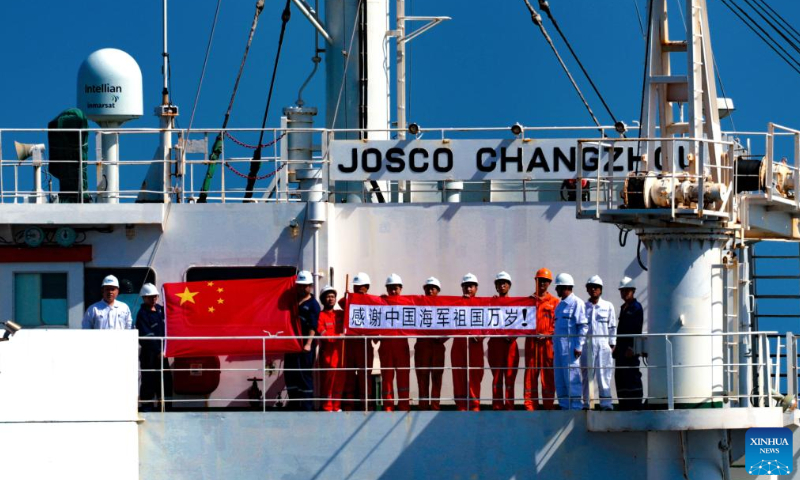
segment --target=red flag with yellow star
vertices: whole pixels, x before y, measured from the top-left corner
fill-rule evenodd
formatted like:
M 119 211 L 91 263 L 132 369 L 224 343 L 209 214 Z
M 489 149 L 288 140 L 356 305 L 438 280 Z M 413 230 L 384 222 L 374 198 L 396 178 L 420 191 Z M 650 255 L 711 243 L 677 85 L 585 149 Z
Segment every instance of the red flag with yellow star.
M 233 355 L 261 355 L 264 350 L 268 353 L 300 352 L 301 346 L 298 340 L 284 337 L 300 335 L 296 317 L 297 302 L 294 290 L 295 276 L 279 278 L 171 283 L 163 284 L 167 335 L 166 356 L 175 357 Z M 263 341 L 259 339 L 224 339 L 218 337 L 270 337 Z M 196 340 L 180 339 L 174 337 L 215 337 L 211 339 Z

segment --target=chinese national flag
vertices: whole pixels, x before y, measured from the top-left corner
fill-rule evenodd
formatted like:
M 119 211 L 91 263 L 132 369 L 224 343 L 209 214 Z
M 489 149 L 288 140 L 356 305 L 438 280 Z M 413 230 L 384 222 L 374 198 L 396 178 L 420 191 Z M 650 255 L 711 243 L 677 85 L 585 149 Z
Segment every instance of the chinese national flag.
M 167 332 L 166 356 L 175 357 L 233 355 L 261 355 L 265 347 L 267 353 L 281 353 L 301 351 L 299 340 L 280 337 L 299 335 L 296 318 L 296 300 L 294 292 L 295 276 L 282 278 L 169 283 L 163 284 Z M 262 339 L 233 339 L 181 340 L 172 337 L 279 337 L 267 340 L 262 344 Z

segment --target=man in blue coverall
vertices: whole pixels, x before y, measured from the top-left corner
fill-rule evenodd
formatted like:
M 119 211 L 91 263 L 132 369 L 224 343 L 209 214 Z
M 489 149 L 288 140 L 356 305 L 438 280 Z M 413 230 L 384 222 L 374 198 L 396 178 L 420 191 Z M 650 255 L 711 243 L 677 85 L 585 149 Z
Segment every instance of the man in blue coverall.
M 300 335 L 307 338 L 300 341 L 302 345 L 302 351 L 295 353 L 288 353 L 284 355 L 284 377 L 289 400 L 288 408 L 292 410 L 313 411 L 313 405 L 312 401 L 314 390 L 313 384 L 314 346 L 313 336 L 316 334 L 321 307 L 313 295 L 313 282 L 311 273 L 306 270 L 299 272 L 296 281 L 296 290 L 298 305 L 298 313 L 301 331 Z

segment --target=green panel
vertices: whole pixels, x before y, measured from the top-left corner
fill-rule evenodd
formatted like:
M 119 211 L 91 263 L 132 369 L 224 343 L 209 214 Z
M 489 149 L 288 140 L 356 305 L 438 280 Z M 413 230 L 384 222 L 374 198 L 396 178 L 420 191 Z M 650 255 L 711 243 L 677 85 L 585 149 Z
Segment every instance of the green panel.
M 16 273 L 14 276 L 14 321 L 24 327 L 37 327 L 41 325 L 41 282 L 40 275 L 35 273 Z
M 53 326 L 68 326 L 68 318 L 67 299 L 41 299 L 41 320 L 44 325 Z
M 126 304 L 129 308 L 134 319 L 138 311 L 139 307 L 141 303 L 141 297 L 137 294 L 124 294 L 120 293 L 116 299 Z

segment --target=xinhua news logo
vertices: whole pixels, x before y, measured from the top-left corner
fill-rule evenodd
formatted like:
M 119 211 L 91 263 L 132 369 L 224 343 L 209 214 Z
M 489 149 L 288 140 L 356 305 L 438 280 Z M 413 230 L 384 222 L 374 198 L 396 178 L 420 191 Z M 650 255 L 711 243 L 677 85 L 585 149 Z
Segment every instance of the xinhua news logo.
M 792 434 L 788 428 L 749 428 L 746 433 L 745 468 L 750 475 L 786 475 L 792 473 L 793 457 Z

